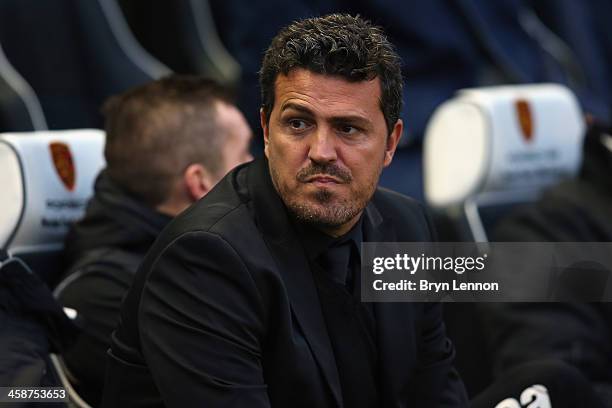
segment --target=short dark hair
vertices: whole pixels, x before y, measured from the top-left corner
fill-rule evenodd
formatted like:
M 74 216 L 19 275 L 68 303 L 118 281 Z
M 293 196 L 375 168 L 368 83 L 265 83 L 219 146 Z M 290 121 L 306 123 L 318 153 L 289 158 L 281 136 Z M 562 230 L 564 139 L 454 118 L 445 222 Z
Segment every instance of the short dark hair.
M 306 19 L 294 22 L 280 31 L 272 41 L 264 56 L 260 73 L 260 82 L 262 98 L 262 108 L 268 122 L 273 108 L 275 96 L 274 92 L 275 82 L 279 74 L 287 75 L 292 69 L 303 68 L 319 74 L 339 76 L 353 82 L 371 80 L 378 77 L 381 84 L 380 106 L 390 133 L 398 119 L 402 105 L 402 88 L 401 61 L 393 46 L 385 36 L 382 29 L 359 17 L 346 14 L 331 14 L 326 16 Z
M 105 153 L 108 176 L 123 190 L 153 208 L 162 203 L 169 197 L 174 181 L 190 164 L 200 163 L 214 174 L 222 170 L 223 162 L 222 149 L 224 142 L 215 120 L 215 101 L 231 103 L 231 96 L 227 90 L 211 79 L 185 75 L 171 75 L 166 77 L 134 88 L 108 99 L 102 109 L 105 119 L 106 140 Z

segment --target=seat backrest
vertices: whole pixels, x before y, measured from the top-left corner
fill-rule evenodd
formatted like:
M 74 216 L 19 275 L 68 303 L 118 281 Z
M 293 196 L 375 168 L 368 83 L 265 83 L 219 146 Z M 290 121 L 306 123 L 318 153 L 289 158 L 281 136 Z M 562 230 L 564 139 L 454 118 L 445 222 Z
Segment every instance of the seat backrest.
M 436 111 L 427 127 L 424 145 L 424 187 L 426 199 L 430 206 L 454 217 L 464 216 L 473 240 L 487 242 L 487 232 L 494 225 L 496 220 L 516 204 L 534 201 L 543 189 L 575 175 L 579 169 L 585 126 L 582 112 L 574 95 L 564 86 L 553 84 L 538 84 L 469 89 L 459 91 L 456 97 L 441 105 Z
M 0 95 L 3 95 L 0 99 L 0 132 L 9 132 L 43 130 L 47 129 L 46 121 L 39 101 L 37 97 L 30 86 L 9 62 L 1 46 L 0 47 Z
M 154 2 L 147 0 L 119 0 L 120 5 L 135 36 L 146 49 L 174 70 L 182 73 L 199 74 L 211 77 L 229 86 L 236 86 L 240 78 L 240 66 L 225 48 L 218 36 L 208 0 L 158 0 Z
M 47 131 L 27 133 L 0 133 L 0 187 L 0 248 L 22 259 L 48 283 L 54 282 L 61 267 L 59 262 L 64 238 L 70 224 L 82 216 L 88 199 L 92 194 L 95 177 L 104 165 L 103 149 L 105 137 L 101 130 Z
M 32 87 L 39 99 L 50 129 L 102 127 L 103 119 L 99 112 L 102 102 L 109 96 L 170 73 L 169 69 L 146 53 L 133 38 L 115 0 L 49 0 L 45 1 L 31 0 L 2 0 L 0 4 L 0 42 L 8 60 Z

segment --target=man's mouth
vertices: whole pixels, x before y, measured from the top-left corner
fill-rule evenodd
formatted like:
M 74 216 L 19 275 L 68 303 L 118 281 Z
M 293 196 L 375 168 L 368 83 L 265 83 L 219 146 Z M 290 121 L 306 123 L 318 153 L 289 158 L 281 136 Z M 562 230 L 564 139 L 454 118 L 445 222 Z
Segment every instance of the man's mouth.
M 343 182 L 342 181 L 334 177 L 330 176 L 324 176 L 318 175 L 320 176 L 316 176 L 310 177 L 306 179 L 306 183 L 323 184 L 340 184 Z
M 327 186 L 343 184 L 349 184 L 352 180 L 351 174 L 348 169 L 344 169 L 334 163 L 327 163 L 323 164 L 317 163 L 312 163 L 311 165 L 298 171 L 296 177 L 299 182 L 307 184 L 311 184 L 321 186 Z

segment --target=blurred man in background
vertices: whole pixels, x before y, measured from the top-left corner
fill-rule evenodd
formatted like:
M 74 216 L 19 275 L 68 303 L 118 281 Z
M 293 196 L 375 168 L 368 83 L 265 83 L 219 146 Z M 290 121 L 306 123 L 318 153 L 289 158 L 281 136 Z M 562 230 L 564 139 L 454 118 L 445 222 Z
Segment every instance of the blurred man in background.
M 522 364 L 543 359 L 549 359 L 561 361 L 579 370 L 608 407 L 612 407 L 612 370 L 609 365 L 612 360 L 612 305 L 606 302 L 561 302 L 557 303 L 493 303 L 480 306 L 480 310 L 487 333 L 488 346 L 492 357 L 494 374 L 499 378 L 503 378 L 507 372 Z M 602 124 L 593 124 L 585 137 L 581 170 L 578 176 L 546 191 L 536 203 L 520 209 L 502 221 L 498 227 L 495 235 L 496 241 L 519 242 L 612 242 L 612 136 L 612 128 Z M 580 280 L 588 282 L 586 270 L 580 274 Z M 605 282 L 592 289 L 605 289 Z M 573 288 L 578 292 L 579 285 Z
M 63 305 L 77 310 L 83 331 L 74 347 L 63 356 L 69 373 L 75 377 L 77 388 L 87 401 L 97 405 L 102 390 L 106 351 L 110 342 L 110 335 L 118 320 L 122 297 L 130 286 L 138 264 L 157 236 L 170 219 L 207 194 L 224 175 L 235 166 L 251 159 L 249 148 L 251 131 L 240 111 L 233 105 L 227 91 L 211 80 L 188 76 L 172 76 L 137 87 L 110 99 L 104 106 L 107 136 L 105 150 L 107 165 L 96 181 L 94 195 L 82 220 L 74 226 L 66 240 L 66 255 L 69 268 L 65 278 L 58 288 Z

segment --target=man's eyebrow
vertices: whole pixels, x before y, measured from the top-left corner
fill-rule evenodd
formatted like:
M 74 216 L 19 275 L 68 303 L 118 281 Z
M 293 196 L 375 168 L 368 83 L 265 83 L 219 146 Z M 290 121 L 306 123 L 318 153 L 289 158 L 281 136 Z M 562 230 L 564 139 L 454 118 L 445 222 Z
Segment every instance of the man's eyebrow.
M 313 115 L 312 111 L 306 107 L 295 103 L 289 102 L 288 102 L 281 107 L 281 112 L 290 109 L 298 111 L 304 113 L 304 114 Z
M 328 119 L 329 122 L 336 124 L 344 124 L 348 123 L 363 127 L 368 127 L 371 123 L 369 118 L 358 115 L 343 115 L 339 116 L 334 116 Z M 288 102 L 281 107 L 281 112 L 291 109 L 312 116 L 314 115 L 312 111 L 308 108 L 299 104 Z
M 336 124 L 353 124 L 365 128 L 371 126 L 371 121 L 367 118 L 362 116 L 356 115 L 346 115 L 342 116 L 335 116 L 329 119 L 330 122 Z

